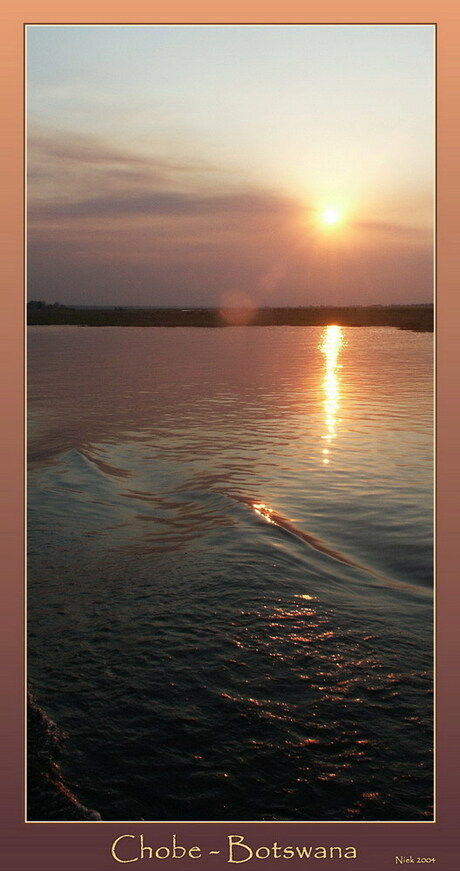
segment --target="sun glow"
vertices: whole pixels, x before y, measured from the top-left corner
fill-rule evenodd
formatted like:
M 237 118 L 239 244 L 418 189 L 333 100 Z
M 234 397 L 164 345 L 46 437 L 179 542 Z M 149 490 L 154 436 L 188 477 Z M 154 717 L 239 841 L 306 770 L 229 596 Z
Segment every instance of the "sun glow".
M 322 222 L 330 226 L 335 225 L 339 223 L 341 219 L 341 212 L 337 207 L 333 206 L 329 206 L 322 210 L 321 215 Z

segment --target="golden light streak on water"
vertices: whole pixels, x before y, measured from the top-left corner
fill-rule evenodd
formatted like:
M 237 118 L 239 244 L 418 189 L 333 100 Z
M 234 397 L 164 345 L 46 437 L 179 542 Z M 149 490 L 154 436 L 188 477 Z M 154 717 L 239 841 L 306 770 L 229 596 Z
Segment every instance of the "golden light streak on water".
M 337 414 L 340 407 L 340 383 L 337 371 L 342 367 L 339 361 L 340 352 L 345 342 L 342 329 L 339 325 L 328 325 L 322 333 L 321 340 L 319 347 L 325 358 L 325 369 L 323 383 L 325 418 L 325 434 L 322 438 L 330 445 L 337 435 Z M 325 466 L 331 462 L 329 458 L 330 449 L 325 447 L 322 452 L 324 456 L 322 461 Z

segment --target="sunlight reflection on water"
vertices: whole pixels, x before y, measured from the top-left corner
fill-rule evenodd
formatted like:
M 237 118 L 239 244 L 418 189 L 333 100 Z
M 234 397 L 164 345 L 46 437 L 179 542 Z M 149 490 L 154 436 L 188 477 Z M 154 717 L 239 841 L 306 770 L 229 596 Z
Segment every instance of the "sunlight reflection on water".
M 340 384 L 337 371 L 343 367 L 339 362 L 339 357 L 342 347 L 346 344 L 341 326 L 329 325 L 324 330 L 319 347 L 325 358 L 325 371 L 323 383 L 325 397 L 324 401 L 325 415 L 325 433 L 322 437 L 329 445 L 322 449 L 324 465 L 329 465 L 331 458 L 331 441 L 337 437 L 337 413 L 339 408 Z

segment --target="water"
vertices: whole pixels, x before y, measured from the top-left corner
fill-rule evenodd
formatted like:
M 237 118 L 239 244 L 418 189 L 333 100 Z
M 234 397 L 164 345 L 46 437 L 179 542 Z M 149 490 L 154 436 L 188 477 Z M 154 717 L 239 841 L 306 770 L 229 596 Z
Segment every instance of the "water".
M 29 329 L 29 554 L 28 561 L 29 680 L 35 703 L 61 737 L 56 784 L 105 820 L 422 820 L 432 819 L 432 336 L 386 328 L 331 328 L 243 327 L 220 329 L 35 327 Z M 30 811 L 30 818 L 58 818 L 58 812 L 46 798 Z

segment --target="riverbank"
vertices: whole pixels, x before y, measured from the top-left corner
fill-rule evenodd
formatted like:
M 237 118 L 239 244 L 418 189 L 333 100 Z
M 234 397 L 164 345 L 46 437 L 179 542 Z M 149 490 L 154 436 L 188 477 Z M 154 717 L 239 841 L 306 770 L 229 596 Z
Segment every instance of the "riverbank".
M 61 324 L 91 326 L 202 327 L 218 327 L 244 325 L 253 326 L 325 326 L 332 323 L 344 326 L 388 326 L 422 332 L 433 332 L 434 313 L 432 305 L 411 305 L 346 307 L 264 308 L 253 310 L 223 310 L 207 308 L 193 308 L 189 309 L 169 308 L 132 309 L 119 307 L 109 308 L 75 308 L 63 306 L 44 306 L 40 308 L 27 308 L 27 321 L 28 325 L 52 325 Z

